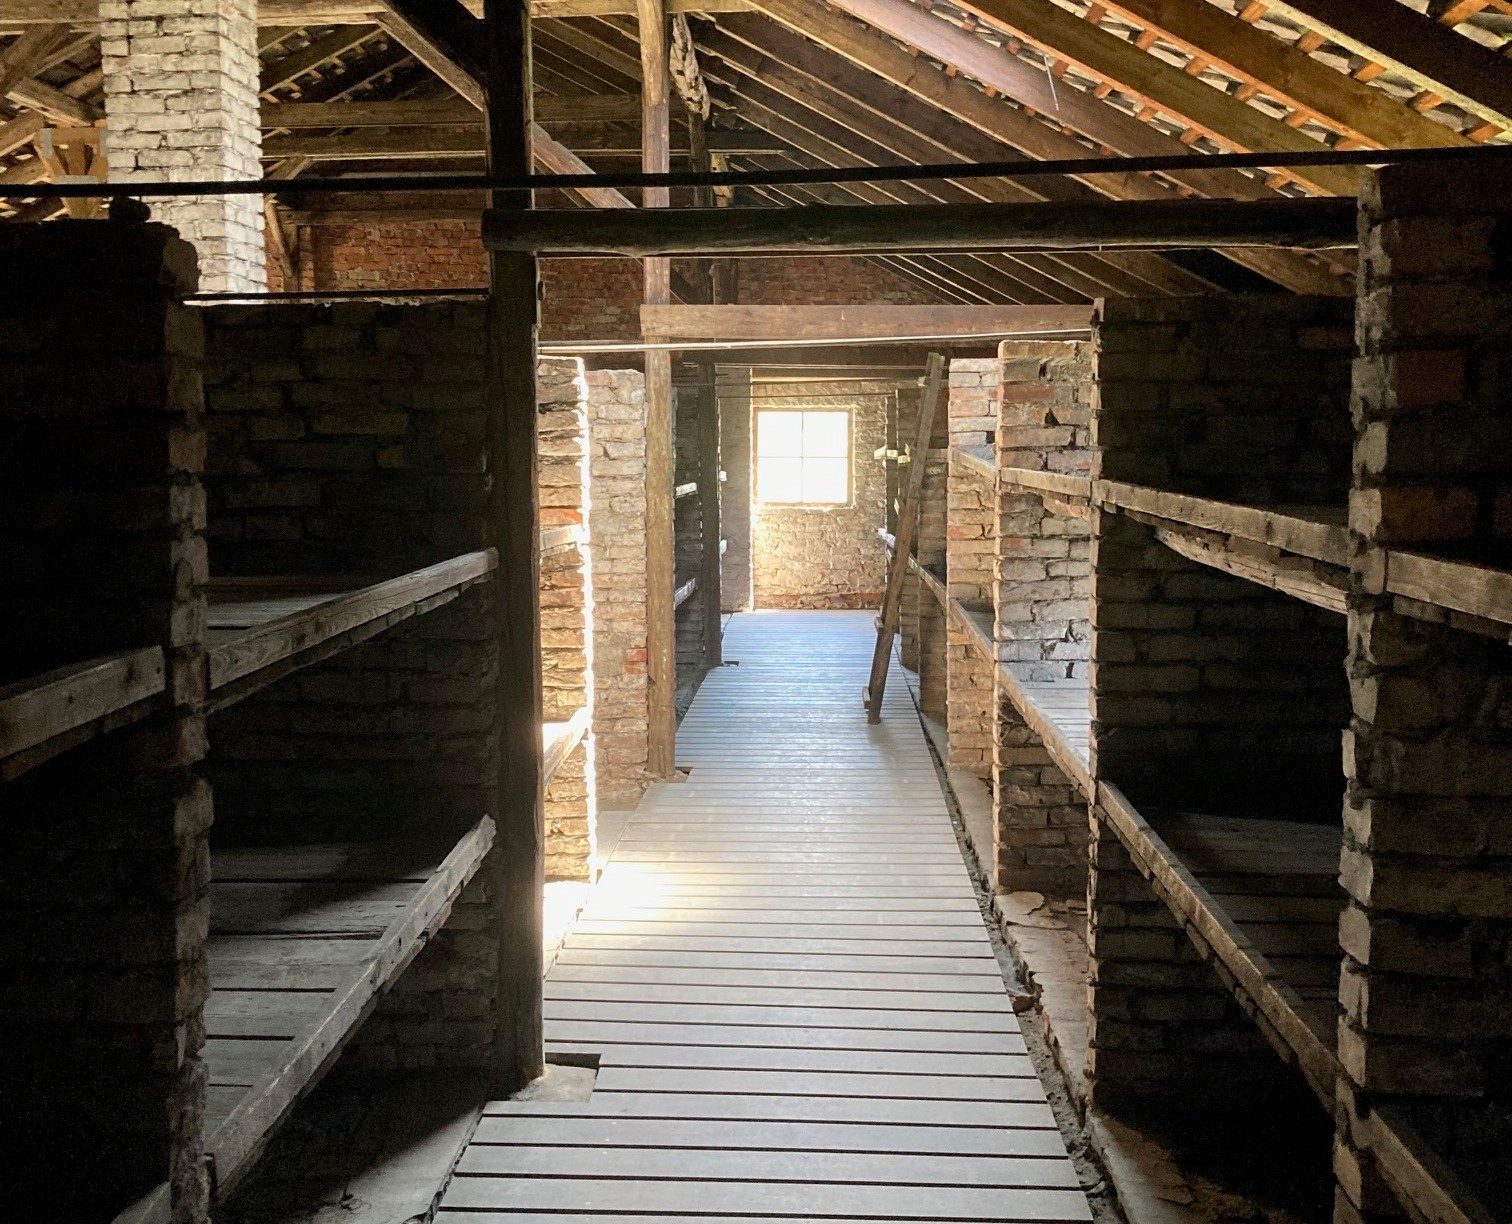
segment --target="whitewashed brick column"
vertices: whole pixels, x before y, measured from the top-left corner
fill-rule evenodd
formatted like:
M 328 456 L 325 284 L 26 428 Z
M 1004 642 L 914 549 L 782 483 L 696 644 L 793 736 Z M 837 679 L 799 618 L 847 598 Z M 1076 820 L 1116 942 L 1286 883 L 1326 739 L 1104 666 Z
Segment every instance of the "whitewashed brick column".
M 111 182 L 248 179 L 260 175 L 260 148 L 256 0 L 99 0 L 107 123 L 105 142 Z M 255 291 L 267 288 L 261 198 L 257 196 L 212 196 L 150 201 L 154 219 L 175 227 L 198 250 L 201 291 Z

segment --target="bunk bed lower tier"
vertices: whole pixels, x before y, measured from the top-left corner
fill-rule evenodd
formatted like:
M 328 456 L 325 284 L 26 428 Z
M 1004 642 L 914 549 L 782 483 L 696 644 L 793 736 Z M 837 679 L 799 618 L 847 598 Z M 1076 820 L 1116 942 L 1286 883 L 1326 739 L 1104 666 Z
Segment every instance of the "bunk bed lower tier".
M 336 1055 L 377 1000 L 442 923 L 494 840 L 494 824 L 485 816 L 460 841 L 441 847 L 410 842 L 404 844 L 213 850 L 209 952 L 211 993 L 205 1012 L 209 1082 L 205 1136 L 220 1193 L 227 1191 L 257 1158 L 269 1134 Z
M 1339 883 L 1340 828 L 1278 820 L 1163 813 L 1147 819 L 1111 784 L 1098 786 L 1099 806 L 1136 865 L 1241 1003 L 1283 1047 L 1279 1052 L 1298 1067 L 1326 1107 L 1332 1107 L 1338 1064 L 1335 1054 L 1339 966 L 1338 922 L 1346 900 Z

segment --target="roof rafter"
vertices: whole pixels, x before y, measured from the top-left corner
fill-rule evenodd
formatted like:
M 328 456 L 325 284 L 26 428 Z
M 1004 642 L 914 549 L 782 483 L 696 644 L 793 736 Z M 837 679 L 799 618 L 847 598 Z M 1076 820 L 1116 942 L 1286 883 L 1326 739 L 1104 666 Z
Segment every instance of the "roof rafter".
M 965 81 L 951 76 L 903 50 L 882 33 L 801 0 L 762 0 L 763 9 L 783 24 L 979 129 L 1038 159 L 1086 158 L 1090 150 L 1073 138 L 1011 106 L 992 100 Z M 1125 154 L 1188 153 L 1197 165 L 1172 177 L 1194 189 L 1218 197 L 1257 199 L 1274 195 L 1264 185 L 1236 172 L 1203 170 L 1199 155 L 1130 117 L 1085 98 L 1107 116 L 1106 123 L 1093 111 L 1097 134 Z M 1007 92 L 1028 73 L 1027 88 L 1050 96 L 1043 75 L 1026 71 L 1030 67 L 943 21 L 912 25 L 908 32 L 932 42 L 922 50 L 948 63 L 958 47 L 963 59 L 971 55 L 974 71 L 995 78 L 983 83 Z M 1343 294 L 1349 291 L 1348 283 L 1311 259 L 1288 251 L 1229 250 L 1223 255 L 1296 292 Z M 1169 199 L 1173 193 L 1152 177 L 1117 172 L 1084 176 L 1082 182 L 1113 199 Z M 909 9 L 921 19 L 929 16 L 904 1 L 898 15 Z M 840 7 L 850 0 L 835 0 Z
M 743 62 L 764 81 L 811 106 L 823 106 L 827 115 L 856 133 L 871 136 L 901 160 L 923 163 L 956 156 L 965 161 L 1008 160 L 1014 152 L 962 123 L 767 18 L 753 14 L 726 15 L 701 38 L 716 54 L 737 55 L 739 45 L 751 48 Z M 1020 261 L 1090 297 L 1106 294 L 1129 296 L 1144 292 L 1190 293 L 1210 291 L 1213 287 L 1160 258 L 1070 255 L 1065 257 L 1029 256 Z M 1048 181 L 1023 184 L 1002 180 L 965 180 L 959 185 L 975 199 L 1002 202 L 1027 202 L 1050 198 L 1085 199 L 1095 194 L 1080 184 Z

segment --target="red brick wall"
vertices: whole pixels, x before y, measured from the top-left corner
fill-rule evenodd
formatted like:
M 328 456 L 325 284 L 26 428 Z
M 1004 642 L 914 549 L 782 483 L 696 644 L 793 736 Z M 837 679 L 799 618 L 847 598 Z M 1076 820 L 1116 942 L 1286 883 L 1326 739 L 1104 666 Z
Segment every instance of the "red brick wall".
M 475 288 L 487 283 L 486 259 L 476 222 L 454 221 L 412 222 L 304 227 L 298 257 L 301 285 L 286 285 L 275 256 L 269 260 L 269 289 L 344 290 L 362 289 Z M 639 261 L 625 259 L 544 260 L 543 337 L 553 339 L 638 340 L 638 307 L 643 293 Z M 738 260 L 738 300 L 753 304 L 827 304 L 872 303 L 927 304 L 937 299 L 879 266 L 848 257 L 801 257 Z

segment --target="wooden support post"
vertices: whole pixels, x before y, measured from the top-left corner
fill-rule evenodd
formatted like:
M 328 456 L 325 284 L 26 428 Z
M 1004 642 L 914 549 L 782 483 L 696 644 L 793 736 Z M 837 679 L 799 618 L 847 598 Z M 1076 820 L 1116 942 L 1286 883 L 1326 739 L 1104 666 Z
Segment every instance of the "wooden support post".
M 721 418 L 715 364 L 707 359 L 696 362 L 699 423 L 699 474 L 702 539 L 700 586 L 703 602 L 704 663 L 710 668 L 722 665 L 722 619 Z M 711 169 L 703 116 L 690 109 L 688 120 L 693 167 L 700 173 Z M 711 305 L 716 301 L 716 285 L 713 261 L 701 260 L 697 265 L 693 283 L 700 300 Z M 715 203 L 713 188 L 702 186 L 694 189 L 694 201 L 698 207 L 712 207 Z
M 539 620 L 539 511 L 537 501 L 537 390 L 538 270 L 534 254 L 492 252 L 490 259 L 488 389 L 493 425 L 490 443 L 493 536 L 499 563 L 493 580 L 499 699 L 496 717 L 499 747 L 497 880 L 501 910 L 494 1093 L 512 1093 L 544 1073 L 543 992 L 544 797 L 541 734 L 542 701 Z M 486 116 L 490 174 L 526 174 L 533 155 L 529 0 L 485 0 Z M 497 210 L 527 210 L 533 203 L 529 193 L 497 193 L 491 204 Z
M 930 354 L 926 369 L 925 382 L 919 410 L 918 428 L 898 512 L 895 545 L 882 607 L 877 623 L 878 633 L 868 686 L 863 694 L 869 724 L 879 723 L 894 636 L 897 628 L 913 542 L 919 517 L 919 499 L 922 488 L 926 457 L 932 437 L 934 418 L 945 380 L 946 360 L 941 353 Z
M 670 778 L 675 770 L 676 678 L 674 580 L 674 473 L 671 353 L 666 350 L 651 350 L 645 354 L 646 404 L 646 453 L 648 745 L 648 768 L 653 777 Z M 642 76 L 642 169 L 653 174 L 666 172 L 670 169 L 669 86 L 667 17 L 661 0 L 637 0 Z M 670 260 L 648 257 L 644 262 L 644 303 L 651 305 L 670 304 Z M 644 209 L 666 209 L 671 199 L 667 188 L 646 188 L 642 200 Z

